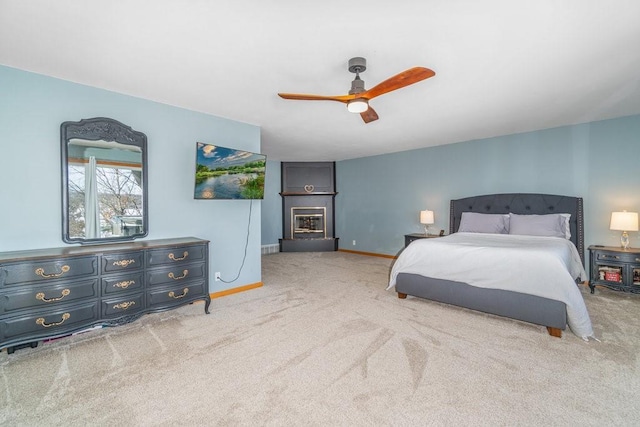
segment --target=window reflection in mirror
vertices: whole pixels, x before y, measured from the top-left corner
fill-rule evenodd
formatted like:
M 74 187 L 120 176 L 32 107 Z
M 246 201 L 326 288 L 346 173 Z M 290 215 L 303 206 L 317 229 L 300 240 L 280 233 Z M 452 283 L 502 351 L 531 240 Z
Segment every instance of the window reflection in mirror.
M 140 147 L 109 142 L 71 139 L 68 148 L 68 169 L 69 179 L 68 183 L 69 199 L 69 233 L 71 238 L 106 238 L 139 234 L 143 233 L 142 220 L 143 209 L 142 200 L 142 151 Z

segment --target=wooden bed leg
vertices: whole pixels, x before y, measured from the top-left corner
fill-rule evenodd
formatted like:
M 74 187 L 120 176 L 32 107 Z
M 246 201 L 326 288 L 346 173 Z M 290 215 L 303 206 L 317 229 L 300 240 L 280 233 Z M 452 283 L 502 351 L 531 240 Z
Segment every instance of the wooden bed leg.
M 401 299 L 406 299 L 407 295 L 407 294 L 399 292 L 396 294 L 398 294 L 398 298 Z
M 550 336 L 561 338 L 562 336 L 562 330 L 558 328 L 548 327 L 547 328 L 548 332 Z

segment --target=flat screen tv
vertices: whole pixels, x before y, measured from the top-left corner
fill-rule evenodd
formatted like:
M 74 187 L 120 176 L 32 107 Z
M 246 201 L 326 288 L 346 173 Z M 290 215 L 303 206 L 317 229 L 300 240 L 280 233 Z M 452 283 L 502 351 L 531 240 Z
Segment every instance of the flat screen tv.
M 264 199 L 264 184 L 266 164 L 266 156 L 261 154 L 223 147 L 215 145 L 197 142 L 196 150 L 195 190 L 194 199 Z

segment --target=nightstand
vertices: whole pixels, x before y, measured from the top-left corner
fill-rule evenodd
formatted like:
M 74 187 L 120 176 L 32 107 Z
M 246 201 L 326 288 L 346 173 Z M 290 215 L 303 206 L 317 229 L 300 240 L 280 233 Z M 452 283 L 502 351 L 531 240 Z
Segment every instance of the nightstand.
M 423 233 L 413 233 L 411 234 L 406 234 L 404 235 L 405 239 L 405 247 L 406 247 L 412 242 L 419 239 L 432 238 L 437 238 L 442 237 L 444 236 L 434 235 L 426 235 Z
M 592 245 L 588 249 L 590 253 L 590 279 L 589 286 L 593 294 L 596 286 L 599 285 L 615 290 L 634 293 L 640 293 L 640 248 L 628 248 L 626 251 L 619 247 L 612 247 Z

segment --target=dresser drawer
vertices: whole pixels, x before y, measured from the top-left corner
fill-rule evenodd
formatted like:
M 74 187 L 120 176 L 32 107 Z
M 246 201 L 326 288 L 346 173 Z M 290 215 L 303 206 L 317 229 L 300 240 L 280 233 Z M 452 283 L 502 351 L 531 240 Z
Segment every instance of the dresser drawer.
M 83 299 L 98 298 L 98 278 L 93 279 L 70 282 L 66 281 L 55 285 L 46 285 L 42 284 L 28 285 L 13 288 L 10 292 L 0 293 L 0 314 L 22 309 L 40 307 L 54 307 L 71 302 Z
M 8 339 L 22 335 L 34 338 L 59 335 L 82 327 L 87 326 L 98 319 L 98 302 L 96 300 L 89 303 L 78 305 L 69 305 L 65 307 L 54 308 L 47 310 L 43 309 L 25 315 L 6 318 L 0 321 L 0 329 L 2 332 L 3 338 Z
M 175 305 L 183 304 L 187 301 L 202 299 L 207 295 L 208 289 L 205 289 L 206 283 L 205 281 L 197 281 L 179 285 L 166 286 L 147 291 L 147 305 L 152 309 L 162 308 L 164 306 L 168 307 Z
M 142 270 L 137 272 L 132 272 L 127 274 L 102 277 L 101 281 L 102 295 L 107 295 L 117 293 L 127 292 L 140 289 L 143 287 L 144 273 Z
M 595 255 L 596 261 L 601 262 L 607 262 L 630 263 L 635 263 L 640 264 L 640 255 L 637 253 L 611 252 L 603 251 L 595 251 Z
M 140 293 L 113 298 L 103 299 L 101 305 L 102 318 L 111 318 L 135 314 L 144 310 L 144 295 Z
M 26 282 L 36 282 L 51 281 L 62 279 L 77 278 L 83 276 L 97 276 L 98 272 L 98 259 L 95 255 L 90 257 L 75 257 L 17 263 L 10 263 L 1 265 L 2 274 L 0 274 L 3 278 L 0 282 L 1 286 L 8 286 Z
M 176 265 L 190 263 L 198 261 L 204 261 L 206 256 L 206 245 L 191 245 L 193 246 L 188 246 L 173 248 L 166 248 L 149 250 L 147 257 L 147 266 L 166 265 Z
M 143 266 L 144 258 L 144 254 L 141 250 L 136 252 L 111 254 L 103 254 L 102 259 L 102 273 L 109 273 L 141 269 Z
M 205 277 L 206 268 L 205 264 L 190 264 L 188 265 L 184 265 L 172 267 L 166 267 L 148 270 L 147 275 L 146 282 L 148 286 L 171 283 L 179 285 L 179 283 L 189 281 L 196 279 L 201 279 Z

